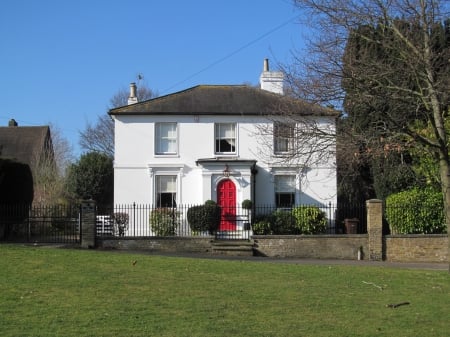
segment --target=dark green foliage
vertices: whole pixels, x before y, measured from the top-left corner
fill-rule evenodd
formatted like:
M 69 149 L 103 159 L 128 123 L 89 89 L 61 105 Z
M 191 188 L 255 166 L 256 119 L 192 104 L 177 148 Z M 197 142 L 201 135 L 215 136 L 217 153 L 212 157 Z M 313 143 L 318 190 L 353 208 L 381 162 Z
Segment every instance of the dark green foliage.
M 385 29 L 383 22 L 376 26 L 361 26 L 350 33 L 343 59 L 343 75 L 342 86 L 346 94 L 344 102 L 345 115 L 339 126 L 339 135 L 338 142 L 343 144 L 338 150 L 338 199 L 347 202 L 375 197 L 380 199 L 411 186 L 421 186 L 424 179 L 413 170 L 413 160 L 408 160 L 408 138 L 398 136 L 406 134 L 409 128 L 414 130 L 413 122 L 430 120 L 432 112 L 427 100 L 422 100 L 417 96 L 417 92 L 423 92 L 428 78 L 421 72 L 425 67 L 421 58 L 411 59 L 407 54 L 410 47 L 404 40 L 399 39 L 392 29 Z M 450 53 L 450 36 L 449 21 L 443 23 L 436 22 L 431 33 L 433 49 L 431 53 L 436 56 L 433 60 L 434 78 L 439 87 L 433 88 L 439 92 L 439 101 L 448 104 L 448 89 L 450 66 L 448 60 Z M 417 44 L 417 48 L 421 48 L 421 28 L 418 23 L 398 19 L 394 23 L 402 33 L 409 37 L 412 45 Z M 449 110 L 447 105 L 443 110 Z
M 153 232 L 156 236 L 174 236 L 179 225 L 180 221 L 180 213 L 175 210 L 177 209 L 169 208 L 157 208 L 151 212 L 149 220 L 151 228 Z
M 295 219 L 290 210 L 275 210 L 272 215 L 272 230 L 273 234 L 278 235 L 290 235 L 301 234 L 297 230 L 295 226 Z
M 376 197 L 381 200 L 385 200 L 387 196 L 391 195 L 391 194 L 406 190 L 412 186 L 420 186 L 421 184 L 418 177 L 416 175 L 411 164 L 411 159 L 407 153 L 389 153 L 384 156 L 372 158 L 372 166 L 371 170 L 373 178 L 373 184 Z
M 33 201 L 33 179 L 30 167 L 26 164 L 21 163 L 6 159 L 0 159 L 0 239 L 9 237 L 12 233 L 16 231 L 16 227 L 28 217 L 29 206 Z
M 443 200 L 442 193 L 429 189 L 421 189 L 416 188 L 390 195 L 386 200 L 386 208 L 385 215 L 392 234 L 434 234 L 445 233 L 446 227 L 443 211 Z
M 78 161 L 70 166 L 67 181 L 67 190 L 73 195 L 75 199 L 82 200 L 87 200 L 91 199 L 96 201 L 99 206 L 103 206 L 112 205 L 113 199 L 113 163 L 111 158 L 104 154 L 93 152 L 82 155 Z
M 189 208 L 187 212 L 187 219 L 189 223 L 191 230 L 197 232 L 203 232 L 207 231 L 211 234 L 216 231 L 220 223 L 221 214 L 221 210 L 219 206 L 213 200 L 207 200 L 204 205 L 194 206 Z
M 26 164 L 21 163 L 6 159 L 0 159 L 0 204 L 31 204 L 33 200 L 33 179 L 30 167 Z
M 242 208 L 245 209 L 250 210 L 252 208 L 253 204 L 251 200 L 247 199 L 245 199 L 242 203 Z

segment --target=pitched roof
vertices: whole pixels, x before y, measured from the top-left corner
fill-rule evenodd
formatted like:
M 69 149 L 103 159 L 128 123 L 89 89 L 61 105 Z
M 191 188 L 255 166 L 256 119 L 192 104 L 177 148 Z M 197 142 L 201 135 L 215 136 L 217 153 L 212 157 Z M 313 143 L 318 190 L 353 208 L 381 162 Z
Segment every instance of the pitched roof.
M 160 114 L 167 115 L 266 115 L 275 113 L 281 109 L 289 109 L 289 112 L 298 115 L 337 116 L 337 112 L 334 110 L 314 105 L 298 100 L 272 93 L 268 91 L 244 85 L 199 85 L 182 91 L 141 102 L 134 104 L 112 109 L 109 112 L 110 115 L 156 115 Z
M 43 154 L 43 151 L 48 149 L 50 138 L 50 130 L 49 126 L 37 126 L 29 127 L 10 126 L 8 127 L 0 127 L 0 158 L 14 159 L 14 160 L 31 165 L 35 160 L 37 156 Z

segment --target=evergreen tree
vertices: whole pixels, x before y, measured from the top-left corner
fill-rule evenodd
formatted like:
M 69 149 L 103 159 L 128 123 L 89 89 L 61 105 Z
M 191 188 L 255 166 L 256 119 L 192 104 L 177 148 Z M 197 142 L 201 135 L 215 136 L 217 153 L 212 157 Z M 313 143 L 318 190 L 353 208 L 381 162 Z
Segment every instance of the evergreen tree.
M 108 155 L 96 152 L 88 152 L 90 153 L 83 154 L 78 161 L 70 166 L 67 179 L 67 189 L 74 199 L 81 200 L 94 199 L 98 205 L 104 206 L 108 206 L 112 205 L 113 199 L 113 164 L 112 160 Z

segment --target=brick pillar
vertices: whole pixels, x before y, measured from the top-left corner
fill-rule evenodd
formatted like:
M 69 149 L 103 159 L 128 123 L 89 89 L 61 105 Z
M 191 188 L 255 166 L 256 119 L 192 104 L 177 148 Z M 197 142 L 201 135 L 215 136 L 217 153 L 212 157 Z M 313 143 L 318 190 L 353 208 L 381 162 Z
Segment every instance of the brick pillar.
M 382 212 L 382 201 L 377 199 L 373 199 L 366 201 L 367 211 L 367 227 L 369 246 L 369 260 L 381 261 L 383 257 L 383 238 L 382 225 L 383 221 Z
M 88 200 L 86 201 L 82 201 L 81 210 L 81 248 L 95 248 L 96 221 L 96 202 L 92 200 Z

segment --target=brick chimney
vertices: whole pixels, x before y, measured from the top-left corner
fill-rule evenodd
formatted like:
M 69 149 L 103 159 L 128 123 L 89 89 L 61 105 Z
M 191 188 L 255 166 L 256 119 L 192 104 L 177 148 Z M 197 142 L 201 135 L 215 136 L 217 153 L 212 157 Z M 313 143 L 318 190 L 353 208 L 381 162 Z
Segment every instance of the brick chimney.
M 136 96 L 137 90 L 137 88 L 135 83 L 133 82 L 134 83 L 130 83 L 130 94 L 128 98 L 128 105 L 129 105 L 133 104 L 138 103 L 137 94 Z
M 284 73 L 280 72 L 269 71 L 269 60 L 266 58 L 263 65 L 263 71 L 260 76 L 260 89 L 283 95 L 284 93 Z

